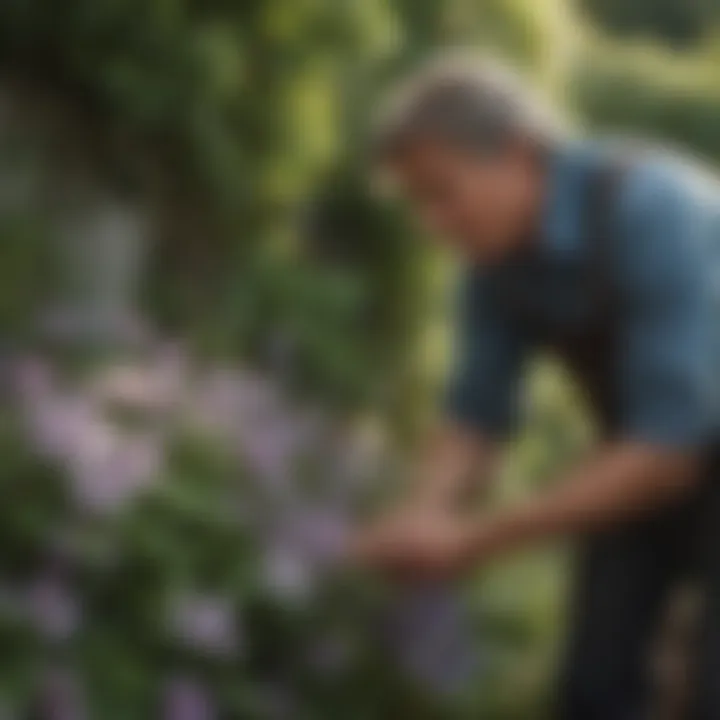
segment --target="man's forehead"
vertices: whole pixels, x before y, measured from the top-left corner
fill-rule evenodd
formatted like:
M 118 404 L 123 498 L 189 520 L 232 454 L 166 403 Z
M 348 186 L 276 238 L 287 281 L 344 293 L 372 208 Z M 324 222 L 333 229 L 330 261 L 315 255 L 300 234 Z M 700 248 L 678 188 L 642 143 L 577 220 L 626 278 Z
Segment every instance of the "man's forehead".
M 396 198 L 402 196 L 408 190 L 434 187 L 462 176 L 490 171 L 509 154 L 506 151 L 486 154 L 469 152 L 441 139 L 430 136 L 422 136 L 410 141 L 391 155 L 386 157 L 372 169 L 371 184 L 373 191 L 386 198 Z
M 425 179 L 436 179 L 443 176 L 447 176 L 455 172 L 465 172 L 471 169 L 480 169 L 486 162 L 486 158 L 459 149 L 446 142 L 431 137 L 419 138 L 405 147 L 391 158 L 385 162 L 385 171 L 389 177 L 401 182 L 421 181 Z
M 389 165 L 401 168 L 423 168 L 435 165 L 448 165 L 460 163 L 480 162 L 480 157 L 454 146 L 448 141 L 433 135 L 420 135 L 411 139 L 400 148 L 395 155 L 388 159 Z

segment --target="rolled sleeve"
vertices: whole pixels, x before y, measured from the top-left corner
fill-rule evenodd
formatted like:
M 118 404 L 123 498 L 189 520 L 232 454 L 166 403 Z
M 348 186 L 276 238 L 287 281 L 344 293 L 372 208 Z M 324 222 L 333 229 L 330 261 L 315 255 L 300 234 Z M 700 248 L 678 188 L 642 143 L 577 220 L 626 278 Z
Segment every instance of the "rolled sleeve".
M 502 439 L 514 433 L 518 422 L 518 386 L 524 354 L 524 341 L 490 299 L 487 282 L 478 271 L 470 272 L 461 284 L 453 370 L 446 389 L 445 410 L 452 421 L 488 436 Z
M 714 429 L 714 370 L 712 360 L 712 314 L 702 254 L 703 216 L 692 197 L 672 183 L 646 177 L 638 179 L 628 210 L 624 248 L 622 345 L 620 349 L 621 430 L 624 437 L 648 443 L 677 448 L 694 448 L 706 443 Z

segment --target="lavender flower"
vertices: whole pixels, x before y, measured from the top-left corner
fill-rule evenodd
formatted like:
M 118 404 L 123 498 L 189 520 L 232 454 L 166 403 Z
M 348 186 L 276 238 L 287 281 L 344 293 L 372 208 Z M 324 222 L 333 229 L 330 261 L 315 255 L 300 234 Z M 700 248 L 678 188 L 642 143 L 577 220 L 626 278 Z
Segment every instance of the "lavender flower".
M 209 654 L 228 657 L 237 654 L 240 650 L 240 633 L 233 607 L 229 600 L 214 595 L 186 594 L 174 598 L 169 609 L 169 623 L 171 631 L 182 643 Z
M 162 467 L 164 449 L 161 438 L 152 433 L 123 434 L 106 424 L 98 424 L 82 437 L 67 460 L 69 476 L 74 495 L 83 508 L 91 512 L 110 513 L 119 511 L 141 491 L 147 489 Z
M 31 442 L 36 451 L 46 457 L 62 459 L 72 455 L 78 443 L 88 436 L 95 437 L 102 431 L 102 419 L 96 406 L 85 398 L 48 388 L 44 389 L 37 387 L 26 396 L 25 414 Z
M 236 436 L 239 428 L 248 427 L 264 422 L 268 417 L 280 415 L 281 409 L 279 391 L 270 381 L 256 374 L 249 373 L 230 368 L 220 368 L 211 371 L 198 384 L 192 397 L 190 410 L 195 419 L 203 426 L 216 431 L 228 438 Z
M 264 494 L 276 499 L 287 495 L 292 490 L 303 452 L 307 449 L 310 424 L 283 400 L 277 387 L 266 379 L 255 375 L 224 370 L 217 370 L 209 375 L 196 392 L 191 414 L 203 429 L 232 448 L 246 468 L 258 482 L 257 488 Z
M 281 531 L 308 563 L 320 569 L 328 569 L 338 560 L 343 557 L 350 531 L 348 518 L 339 511 L 330 508 L 297 506 L 292 514 L 287 518 Z
M 212 720 L 218 717 L 212 697 L 200 683 L 189 677 L 176 677 L 168 682 L 163 692 L 162 715 L 163 720 Z
M 48 363 L 39 357 L 27 356 L 19 359 L 14 367 L 13 372 L 14 383 L 20 398 L 26 402 L 30 402 L 49 393 L 54 381 L 52 371 Z
M 273 495 L 286 493 L 292 489 L 293 474 L 297 471 L 296 462 L 297 438 L 290 423 L 277 423 L 272 426 L 247 426 L 244 431 L 238 435 L 238 449 L 244 462 L 248 468 L 262 483 L 261 488 Z
M 476 671 L 478 658 L 473 642 L 473 634 L 455 588 L 447 585 L 431 584 L 409 588 L 397 595 L 385 618 L 386 640 L 391 655 L 401 671 L 420 684 L 441 695 L 453 694 L 463 689 Z
M 79 626 L 81 618 L 81 608 L 75 595 L 57 573 L 48 572 L 36 579 L 29 587 L 26 600 L 31 619 L 39 632 L 48 640 L 61 642 L 70 638 Z
M 318 584 L 344 554 L 349 531 L 347 518 L 337 512 L 319 507 L 297 506 L 287 509 L 266 528 L 263 574 L 266 586 L 279 598 L 292 601 L 309 599 Z
M 72 670 L 58 667 L 51 670 L 44 679 L 38 698 L 39 714 L 44 720 L 86 720 L 89 716 L 85 692 L 81 682 Z

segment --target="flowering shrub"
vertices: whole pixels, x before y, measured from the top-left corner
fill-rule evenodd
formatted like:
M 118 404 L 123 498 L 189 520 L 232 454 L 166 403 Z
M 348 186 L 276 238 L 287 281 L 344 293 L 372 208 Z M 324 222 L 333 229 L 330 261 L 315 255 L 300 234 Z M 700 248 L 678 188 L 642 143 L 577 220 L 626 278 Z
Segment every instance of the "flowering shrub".
M 33 714 L 53 720 L 152 718 L 207 720 L 214 718 L 349 718 L 420 717 L 446 693 L 455 692 L 474 669 L 459 604 L 446 588 L 419 588 L 401 595 L 354 576 L 338 563 L 355 513 L 388 470 L 379 438 L 348 421 L 293 399 L 269 378 L 232 367 L 201 367 L 179 348 L 162 349 L 139 363 L 115 364 L 93 374 L 71 377 L 39 359 L 25 359 L 12 369 L 16 404 L 2 419 L 3 499 L 0 521 L 0 632 L 6 661 L 0 671 L 0 696 L 9 716 Z

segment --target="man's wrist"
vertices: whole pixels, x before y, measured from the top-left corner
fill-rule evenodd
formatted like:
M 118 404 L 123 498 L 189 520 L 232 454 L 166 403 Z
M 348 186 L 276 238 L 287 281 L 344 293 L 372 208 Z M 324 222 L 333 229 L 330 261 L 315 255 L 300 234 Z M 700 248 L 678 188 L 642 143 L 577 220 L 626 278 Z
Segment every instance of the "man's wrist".
M 474 521 L 472 525 L 470 544 L 472 553 L 479 556 L 495 555 L 512 549 L 516 544 L 520 544 L 526 535 L 531 531 L 533 523 L 533 514 L 524 509 L 516 512 L 511 511 L 483 517 Z
M 457 493 L 444 485 L 429 484 L 420 487 L 412 494 L 407 505 L 412 509 L 418 512 L 431 512 L 443 511 L 452 509 L 457 500 Z

